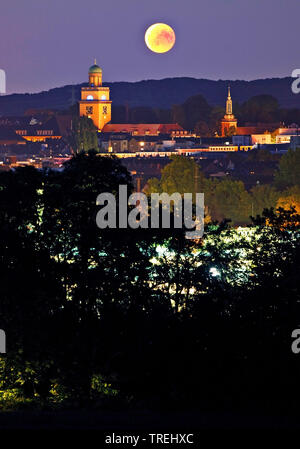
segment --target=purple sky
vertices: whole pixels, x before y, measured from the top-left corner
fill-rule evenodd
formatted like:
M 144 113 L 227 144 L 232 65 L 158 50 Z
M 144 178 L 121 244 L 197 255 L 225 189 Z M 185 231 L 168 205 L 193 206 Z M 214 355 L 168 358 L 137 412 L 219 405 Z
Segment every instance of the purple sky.
M 5 0 L 0 7 L 0 68 L 5 70 L 7 75 L 7 92 L 34 92 L 64 85 L 86 81 L 88 68 L 95 57 L 102 68 L 104 81 L 131 81 L 181 76 L 216 79 L 248 79 L 289 76 L 293 69 L 300 67 L 299 34 L 300 0 L 104 0 Z M 146 28 L 156 22 L 165 22 L 172 26 L 176 33 L 177 41 L 172 51 L 165 55 L 151 53 L 145 46 L 144 35 Z

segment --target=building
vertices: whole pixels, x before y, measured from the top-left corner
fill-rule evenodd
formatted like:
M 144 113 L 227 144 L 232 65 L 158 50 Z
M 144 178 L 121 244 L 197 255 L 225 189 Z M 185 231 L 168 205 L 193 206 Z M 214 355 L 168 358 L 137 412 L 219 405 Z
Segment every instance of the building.
M 237 126 L 237 120 L 233 114 L 232 100 L 231 97 L 230 87 L 228 87 L 228 95 L 226 103 L 226 112 L 221 122 L 221 132 L 222 136 L 225 136 L 230 134 L 233 129 L 236 130 Z
M 58 116 L 50 116 L 50 118 L 46 116 L 44 120 L 38 120 L 34 118 L 28 118 L 27 121 L 23 120 L 18 121 L 13 127 L 16 133 L 17 134 L 26 140 L 32 142 L 45 142 L 49 139 L 54 140 L 58 140 L 68 135 L 72 127 L 72 117 L 68 115 L 62 116 L 56 115 Z
M 101 132 L 98 137 L 99 147 L 106 151 L 113 153 L 128 152 L 151 151 L 163 151 L 167 149 L 174 148 L 176 147 L 176 141 L 173 137 L 172 140 L 168 134 L 150 135 L 134 135 L 127 133 L 111 133 Z
M 272 137 L 270 133 L 266 133 L 262 134 L 252 134 L 251 137 L 253 146 L 254 145 L 262 145 L 271 144 L 272 142 Z
M 276 134 L 276 143 L 281 144 L 286 143 L 290 143 L 293 136 L 294 137 L 300 136 L 300 128 L 295 124 L 294 124 L 287 128 L 280 127 L 277 131 Z
M 81 100 L 79 103 L 79 112 L 80 116 L 86 116 L 92 119 L 94 124 L 100 132 L 107 123 L 111 121 L 111 110 L 110 91 L 109 87 L 102 87 L 102 69 L 97 65 L 95 59 L 95 63 L 89 68 L 89 86 L 81 88 Z
M 235 145 L 240 146 L 251 145 L 252 143 L 251 135 L 233 135 L 232 138 L 232 144 Z
M 171 136 L 186 137 L 190 134 L 179 125 L 175 124 L 111 124 L 111 111 L 110 88 L 102 86 L 102 69 L 97 65 L 95 59 L 95 63 L 89 68 L 89 86 L 81 88 L 81 99 L 79 103 L 79 116 L 86 116 L 92 120 L 99 132 L 109 134 L 125 134 L 133 136 L 157 136 L 161 134 L 167 134 Z M 126 151 L 126 146 L 125 139 L 117 138 L 113 145 L 117 150 Z
M 241 135 L 236 135 L 232 136 L 232 139 L 233 145 L 237 145 L 241 147 L 248 146 L 260 145 L 271 144 L 272 142 L 272 137 L 270 133 L 266 133 L 262 134 Z
M 250 123 L 246 123 L 245 126 L 237 127 L 235 135 L 241 135 L 239 136 L 248 135 L 258 135 L 275 132 L 279 127 L 281 123 L 260 123 L 254 124 Z
M 182 136 L 188 136 L 188 131 L 185 131 L 179 124 L 175 123 L 176 124 L 108 124 L 103 127 L 103 132 L 108 133 L 121 133 L 130 134 L 133 136 L 157 136 L 163 134 L 168 134 L 168 135 L 181 137 Z

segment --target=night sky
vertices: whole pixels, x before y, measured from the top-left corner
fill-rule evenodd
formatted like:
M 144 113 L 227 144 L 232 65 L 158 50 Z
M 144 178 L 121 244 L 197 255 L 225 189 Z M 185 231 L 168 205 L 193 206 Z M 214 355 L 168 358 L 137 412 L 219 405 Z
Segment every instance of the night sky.
M 300 0 L 104 0 L 5 0 L 0 7 L 0 68 L 7 72 L 7 92 L 34 92 L 64 85 L 87 81 L 87 70 L 95 58 L 103 70 L 103 81 L 132 81 L 182 76 L 216 79 L 250 79 L 289 76 L 294 68 L 300 68 L 299 33 Z M 177 40 L 173 50 L 164 55 L 151 53 L 145 46 L 144 35 L 146 28 L 156 22 L 165 22 L 175 29 Z

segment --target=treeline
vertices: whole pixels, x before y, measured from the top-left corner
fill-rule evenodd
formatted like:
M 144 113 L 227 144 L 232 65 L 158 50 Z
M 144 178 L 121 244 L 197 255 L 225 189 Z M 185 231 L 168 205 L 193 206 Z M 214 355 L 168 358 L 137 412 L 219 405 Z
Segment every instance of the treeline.
M 170 109 L 175 104 L 182 104 L 190 97 L 202 93 L 210 105 L 224 105 L 228 84 L 232 87 L 233 100 L 241 104 L 254 96 L 264 93 L 276 97 L 283 108 L 299 108 L 299 98 L 291 91 L 292 78 L 256 80 L 250 81 L 217 81 L 184 77 L 182 78 L 172 78 L 157 80 L 147 80 L 132 83 L 126 82 L 104 83 L 111 88 L 111 97 L 115 105 L 127 105 L 131 107 L 148 106 L 153 108 Z M 29 109 L 43 109 L 62 110 L 80 100 L 81 89 L 85 84 L 65 86 L 34 94 L 13 94 L 0 97 L 0 114 L 15 116 L 22 115 Z
M 224 101 L 224 106 L 211 106 L 201 94 L 190 97 L 183 104 L 173 105 L 171 109 L 163 109 L 147 107 L 135 107 L 113 106 L 112 115 L 114 123 L 179 123 L 184 129 L 194 131 L 203 136 L 213 136 L 217 133 L 220 134 L 220 121 L 223 117 L 225 113 L 225 98 Z M 269 95 L 259 95 L 249 99 L 243 103 L 234 103 L 233 106 L 234 113 L 238 120 L 239 126 L 244 126 L 248 123 L 283 123 L 287 126 L 296 123 L 300 124 L 300 109 L 292 109 L 280 108 L 277 99 Z
M 208 221 L 213 220 L 221 221 L 230 218 L 232 225 L 242 225 L 251 223 L 251 216 L 261 215 L 265 209 L 281 207 L 288 210 L 293 205 L 300 214 L 300 149 L 290 150 L 281 157 L 272 184 L 257 184 L 248 191 L 242 181 L 228 176 L 222 179 L 206 178 L 201 170 L 201 166 L 191 159 L 181 156 L 172 156 L 170 164 L 163 168 L 161 174 L 161 179 L 153 178 L 148 181 L 145 190 L 148 194 L 155 192 L 165 192 L 171 194 L 175 192 L 183 193 L 188 192 L 203 192 L 205 196 L 205 209 Z M 265 157 L 272 159 L 272 155 L 263 152 Z M 259 160 L 261 151 L 256 155 Z M 250 153 L 249 158 L 255 157 Z
M 126 184 L 130 193 L 132 188 L 130 176 L 115 158 L 100 158 L 94 153 L 78 155 L 68 162 L 62 172 L 38 171 L 32 167 L 17 168 L 13 171 L 0 173 L 0 277 L 1 281 L 0 326 L 7 334 L 7 354 L 1 357 L 1 407 L 11 408 L 19 406 L 86 407 L 173 407 L 194 406 L 205 408 L 260 401 L 260 407 L 276 402 L 293 400 L 296 408 L 300 398 L 298 386 L 300 371 L 299 360 L 291 351 L 291 332 L 299 323 L 300 216 L 293 211 L 267 212 L 251 226 L 240 231 L 228 229 L 226 223 L 207 224 L 202 242 L 188 240 L 181 229 L 98 229 L 95 220 L 98 209 L 96 199 L 99 193 L 108 192 L 118 195 L 119 184 Z M 188 184 L 188 171 L 182 176 Z

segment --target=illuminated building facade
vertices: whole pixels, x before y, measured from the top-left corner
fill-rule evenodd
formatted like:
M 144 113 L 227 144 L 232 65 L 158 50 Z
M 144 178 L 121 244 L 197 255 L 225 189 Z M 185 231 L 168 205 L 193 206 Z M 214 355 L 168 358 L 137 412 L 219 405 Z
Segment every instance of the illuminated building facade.
M 53 140 L 59 140 L 63 137 L 68 135 L 72 127 L 72 117 L 67 115 L 56 115 L 58 116 L 53 116 L 44 120 L 40 121 L 33 118 L 30 120 L 20 120 L 20 123 L 15 123 L 12 127 L 17 135 L 21 137 L 27 141 L 34 142 L 45 142 L 50 139 Z
M 228 87 L 228 95 L 226 103 L 226 113 L 223 118 L 221 122 L 221 131 L 222 137 L 229 135 L 229 134 L 233 128 L 237 129 L 237 120 L 233 114 L 232 100 L 231 98 L 230 87 Z
M 105 125 L 111 121 L 111 110 L 110 91 L 109 87 L 102 87 L 102 69 L 97 65 L 95 59 L 95 63 L 89 68 L 89 86 L 81 88 L 81 100 L 79 103 L 79 110 L 80 116 L 86 116 L 92 119 L 95 126 L 101 131 Z

